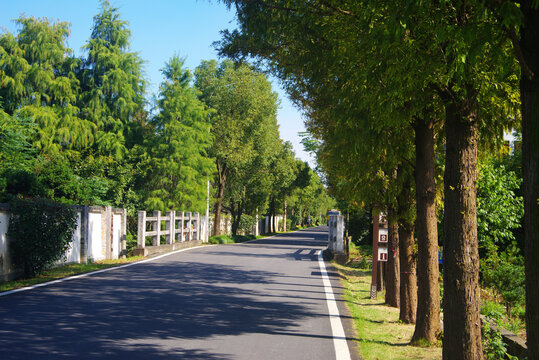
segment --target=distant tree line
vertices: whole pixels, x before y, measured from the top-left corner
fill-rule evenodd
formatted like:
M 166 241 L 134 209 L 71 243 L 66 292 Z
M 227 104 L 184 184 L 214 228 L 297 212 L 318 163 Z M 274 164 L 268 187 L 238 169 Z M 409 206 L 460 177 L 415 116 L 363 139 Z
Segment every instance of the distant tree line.
M 149 101 L 142 57 L 130 48 L 131 34 L 127 22 L 121 19 L 118 9 L 103 0 L 101 12 L 95 15 L 90 35 L 83 48 L 83 57 L 76 57 L 68 45 L 69 23 L 51 22 L 45 18 L 23 17 L 15 20 L 19 27 L 17 34 L 5 32 L 0 35 L 0 202 L 16 197 L 41 197 L 69 204 L 110 205 L 125 208 L 132 214 L 137 210 L 162 210 L 179 209 L 205 213 L 208 181 L 211 185 L 211 202 L 215 209 L 217 226 L 222 211 L 232 214 L 233 232 L 237 231 L 243 215 L 282 213 L 286 202 L 290 213 L 324 213 L 332 203 L 318 175 L 303 162 L 296 159 L 291 144 L 280 139 L 276 117 L 279 101 L 266 76 L 247 65 L 224 61 L 203 61 L 192 73 L 179 55 L 174 55 L 161 70 L 164 78 L 154 101 Z
M 310 136 L 304 141 L 317 155 L 333 194 L 353 207 L 387 213 L 391 223 L 392 247 L 399 255 L 389 272 L 397 288 L 387 293 L 387 302 L 400 307 L 400 320 L 416 324 L 412 342 L 433 342 L 441 336 L 438 255 L 438 217 L 444 222 L 441 231 L 443 250 L 443 359 L 482 359 L 480 308 L 480 263 L 484 268 L 482 280 L 494 286 L 502 268 L 523 269 L 525 248 L 527 336 L 531 359 L 539 356 L 538 268 L 539 250 L 539 185 L 537 173 L 539 121 L 538 93 L 539 55 L 539 9 L 536 1 L 403 1 L 367 1 L 223 0 L 237 12 L 238 29 L 224 32 L 218 46 L 222 54 L 234 59 L 253 61 L 281 79 L 289 94 L 305 112 Z M 514 130 L 522 133 L 522 153 L 503 161 L 503 132 Z M 511 282 L 522 289 L 522 272 L 514 271 Z M 504 161 L 513 162 L 522 159 L 521 167 L 501 167 Z M 515 234 L 522 223 L 524 227 L 520 245 Z M 522 173 L 522 188 L 517 176 Z

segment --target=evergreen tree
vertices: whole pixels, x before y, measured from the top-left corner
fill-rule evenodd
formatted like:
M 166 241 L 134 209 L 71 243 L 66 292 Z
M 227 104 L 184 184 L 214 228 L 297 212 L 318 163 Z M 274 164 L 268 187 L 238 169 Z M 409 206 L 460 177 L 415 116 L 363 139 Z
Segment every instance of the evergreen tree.
M 162 70 L 165 80 L 160 87 L 160 93 L 157 105 L 159 113 L 153 121 L 156 132 L 155 140 L 150 151 L 155 164 L 155 168 L 152 175 L 153 180 L 149 184 L 152 188 L 146 201 L 146 207 L 153 209 L 167 210 L 176 209 L 186 209 L 201 212 L 205 209 L 206 189 L 207 180 L 214 175 L 214 160 L 208 157 L 208 150 L 212 143 L 212 138 L 209 111 L 205 109 L 205 105 L 197 98 L 198 92 L 190 85 L 193 78 L 189 70 L 184 69 L 184 60 L 174 55 Z
M 92 124 L 79 117 L 79 110 L 76 105 L 80 91 L 79 84 L 74 71 L 78 61 L 73 56 L 66 43 L 70 31 L 66 22 L 50 23 L 46 18 L 22 17 L 16 20 L 21 28 L 17 36 L 7 33 L 0 35 L 0 96 L 4 111 L 9 115 L 18 115 L 22 118 L 29 118 L 38 125 L 32 143 L 43 154 L 57 154 L 66 150 L 79 151 L 93 143 Z
M 131 34 L 126 21 L 121 20 L 118 9 L 111 6 L 107 0 L 101 2 L 102 11 L 94 17 L 94 22 L 90 38 L 84 46 L 87 55 L 80 73 L 82 88 L 82 93 L 80 105 L 83 116 L 87 118 L 95 124 L 95 148 L 98 154 L 106 156 L 111 156 L 118 160 L 124 158 L 127 152 L 126 145 L 126 138 L 135 119 L 143 113 L 144 100 L 146 82 L 143 78 L 142 60 L 137 53 L 130 51 L 130 38 Z

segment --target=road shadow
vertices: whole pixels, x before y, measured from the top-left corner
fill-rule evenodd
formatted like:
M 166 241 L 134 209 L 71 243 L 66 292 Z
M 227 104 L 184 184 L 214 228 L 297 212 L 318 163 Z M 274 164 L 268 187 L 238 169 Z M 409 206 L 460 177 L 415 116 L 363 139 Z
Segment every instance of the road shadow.
M 323 300 L 323 286 L 311 285 L 300 286 L 300 276 L 290 276 L 269 271 L 246 270 L 240 266 L 222 265 L 192 260 L 175 261 L 172 256 L 154 262 L 142 264 L 95 275 L 82 279 L 49 286 L 0 298 L 0 359 L 158 359 L 177 359 L 225 360 L 231 358 L 229 354 L 202 348 L 185 348 L 181 344 L 190 340 L 205 340 L 213 336 L 251 334 L 292 334 L 303 337 L 328 338 L 322 335 L 306 334 L 297 331 L 297 325 L 305 319 L 327 316 L 310 308 L 298 300 Z M 285 249 L 284 256 L 292 261 L 317 261 L 316 251 L 327 246 L 327 227 L 303 230 L 300 235 L 286 234 L 237 246 L 251 246 L 272 249 Z M 271 296 L 248 289 L 252 284 L 285 285 L 295 288 L 296 296 Z M 204 256 L 252 256 L 267 257 L 284 255 L 266 254 L 246 254 L 235 252 L 226 245 L 204 249 Z M 313 272 L 310 279 L 321 276 Z M 283 295 L 289 288 L 282 288 Z M 330 271 L 331 278 L 336 275 Z
M 190 359 L 228 359 L 228 354 L 214 354 L 201 349 L 182 349 L 173 343 L 187 339 L 202 339 L 217 335 L 236 335 L 244 333 L 273 333 L 287 329 L 293 330 L 297 322 L 306 317 L 320 316 L 292 301 L 274 300 L 254 294 L 250 291 L 239 289 L 243 285 L 253 283 L 270 283 L 274 273 L 261 271 L 246 271 L 230 266 L 219 266 L 193 262 L 143 264 L 89 277 L 82 280 L 51 286 L 0 298 L 0 359 L 167 359 L 171 358 Z M 156 284 L 155 278 L 162 279 Z

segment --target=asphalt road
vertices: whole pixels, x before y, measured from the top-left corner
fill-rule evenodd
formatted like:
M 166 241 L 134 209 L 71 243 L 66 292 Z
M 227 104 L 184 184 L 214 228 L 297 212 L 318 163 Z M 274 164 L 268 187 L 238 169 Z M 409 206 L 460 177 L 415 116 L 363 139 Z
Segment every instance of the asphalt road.
M 166 256 L 152 261 L 0 297 L 0 359 L 247 359 L 251 360 L 266 359 L 336 359 L 335 343 L 328 313 L 328 305 L 317 254 L 327 243 L 327 227 L 321 227 L 244 244 L 202 247 Z M 339 294 L 342 290 L 332 269 L 327 269 L 341 312 L 343 307 Z

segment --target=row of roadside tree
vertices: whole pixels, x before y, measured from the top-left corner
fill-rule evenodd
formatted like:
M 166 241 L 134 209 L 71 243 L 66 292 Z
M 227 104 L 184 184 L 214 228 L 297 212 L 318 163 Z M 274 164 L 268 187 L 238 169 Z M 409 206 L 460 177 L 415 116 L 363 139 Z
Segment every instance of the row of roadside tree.
M 390 302 L 400 303 L 402 321 L 416 323 L 413 341 L 435 341 L 440 335 L 440 295 L 438 261 L 438 214 L 443 215 L 443 359 L 483 359 L 480 313 L 478 218 L 477 203 L 478 160 L 493 157 L 503 148 L 503 131 L 522 130 L 522 157 L 526 275 L 526 316 L 529 359 L 539 359 L 538 263 L 539 259 L 539 184 L 537 175 L 539 120 L 537 102 L 539 91 L 539 12 L 537 1 L 403 1 L 319 1 L 269 0 L 265 1 L 223 0 L 237 11 L 238 29 L 224 32 L 219 47 L 222 53 L 236 59 L 252 59 L 281 79 L 289 94 L 306 113 L 310 138 L 304 142 L 316 153 L 334 194 L 355 206 L 387 211 L 390 219 L 398 227 L 389 233 L 399 233 L 400 271 L 392 275 L 400 278 L 400 290 Z M 485 231 L 494 214 L 483 207 L 481 229 Z M 509 215 L 519 225 L 520 219 L 517 211 Z M 414 235 L 417 239 L 417 269 L 415 260 Z

